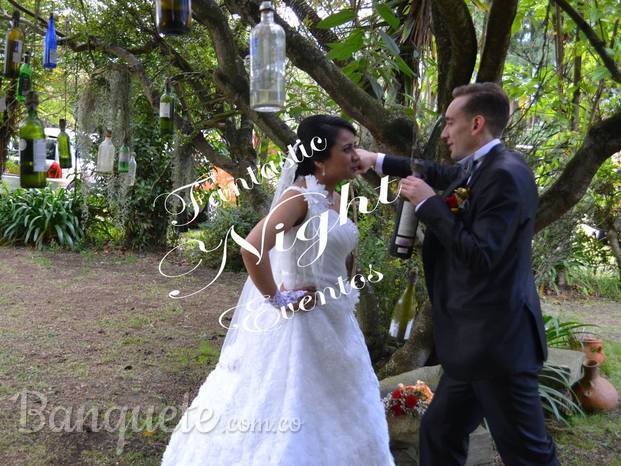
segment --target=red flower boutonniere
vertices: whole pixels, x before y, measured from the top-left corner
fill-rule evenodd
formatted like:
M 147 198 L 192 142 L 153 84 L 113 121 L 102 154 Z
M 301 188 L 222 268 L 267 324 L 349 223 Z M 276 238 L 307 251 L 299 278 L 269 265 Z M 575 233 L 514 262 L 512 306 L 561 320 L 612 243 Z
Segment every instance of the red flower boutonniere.
M 467 187 L 462 187 L 456 189 L 451 195 L 447 196 L 444 200 L 450 210 L 454 214 L 458 214 L 463 208 L 463 204 L 465 200 L 469 198 L 470 192 Z

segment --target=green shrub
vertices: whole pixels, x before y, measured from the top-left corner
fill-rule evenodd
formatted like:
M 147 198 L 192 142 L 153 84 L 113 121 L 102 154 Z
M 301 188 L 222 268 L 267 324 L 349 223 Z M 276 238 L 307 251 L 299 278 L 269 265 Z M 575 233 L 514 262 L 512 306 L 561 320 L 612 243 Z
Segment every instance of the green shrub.
M 243 237 L 247 236 L 255 224 L 259 222 L 261 218 L 255 209 L 247 205 L 240 206 L 223 206 L 219 208 L 211 219 L 200 225 L 200 230 L 192 230 L 182 235 L 182 247 L 188 257 L 195 259 L 202 259 L 206 267 L 219 268 L 221 264 L 224 246 L 217 247 L 225 238 L 229 229 L 234 226 L 236 233 Z M 227 248 L 227 256 L 225 270 L 234 271 L 244 271 L 244 266 L 239 245 L 232 240 L 229 233 Z M 196 240 L 203 241 L 206 250 L 216 249 L 206 254 L 201 251 Z
M 5 189 L 0 199 L 0 233 L 4 241 L 14 243 L 33 244 L 39 249 L 45 244 L 56 243 L 64 247 L 72 248 L 84 235 L 81 225 L 78 207 L 79 203 L 63 189 L 54 190 L 48 187 L 41 189 L 18 189 L 10 193 Z

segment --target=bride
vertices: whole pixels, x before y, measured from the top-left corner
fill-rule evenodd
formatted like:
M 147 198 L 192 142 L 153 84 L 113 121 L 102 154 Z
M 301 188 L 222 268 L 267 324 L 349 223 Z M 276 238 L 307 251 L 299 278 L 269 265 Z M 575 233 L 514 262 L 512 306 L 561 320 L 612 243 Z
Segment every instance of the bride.
M 335 189 L 339 182 L 354 177 L 359 160 L 355 150 L 355 128 L 342 118 L 317 114 L 302 121 L 297 132 L 299 141 L 286 160 L 269 214 L 256 225 L 247 237 L 242 256 L 249 275 L 232 318 L 216 367 L 208 376 L 174 430 L 162 459 L 162 465 L 223 466 L 390 466 L 395 464 L 389 449 L 389 435 L 377 378 L 354 313 L 359 294 L 349 283 L 346 262 L 358 242 L 358 230 L 351 220 L 339 221 L 339 197 Z

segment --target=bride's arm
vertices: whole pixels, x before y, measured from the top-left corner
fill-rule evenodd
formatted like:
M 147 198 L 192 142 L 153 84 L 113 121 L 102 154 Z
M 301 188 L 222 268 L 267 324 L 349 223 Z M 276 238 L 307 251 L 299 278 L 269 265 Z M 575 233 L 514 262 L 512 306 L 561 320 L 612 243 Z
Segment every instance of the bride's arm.
M 307 212 L 307 203 L 299 192 L 291 190 L 284 193 L 277 207 L 255 225 L 246 239 L 256 250 L 262 252 L 260 260 L 251 252 L 241 247 L 242 259 L 250 277 L 259 291 L 265 296 L 273 297 L 277 288 L 273 275 L 268 252 L 274 247 L 277 233 L 290 230 L 297 222 L 305 217 Z M 275 226 L 281 223 L 285 226 L 277 230 Z M 262 247 L 262 236 L 264 242 Z

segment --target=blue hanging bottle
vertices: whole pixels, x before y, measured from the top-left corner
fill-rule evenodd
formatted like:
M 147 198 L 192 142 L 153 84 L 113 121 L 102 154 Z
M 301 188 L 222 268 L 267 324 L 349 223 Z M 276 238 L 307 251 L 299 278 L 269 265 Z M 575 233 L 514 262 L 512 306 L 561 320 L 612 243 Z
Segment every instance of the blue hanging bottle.
M 57 42 L 53 14 L 50 14 L 47 32 L 45 37 L 44 46 L 44 61 L 43 66 L 47 69 L 54 69 L 57 65 Z

